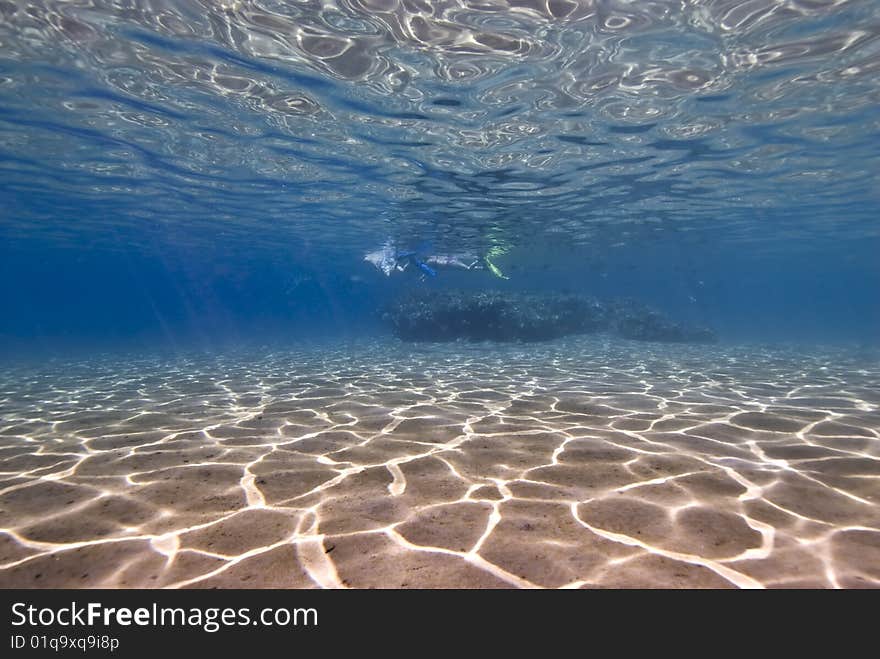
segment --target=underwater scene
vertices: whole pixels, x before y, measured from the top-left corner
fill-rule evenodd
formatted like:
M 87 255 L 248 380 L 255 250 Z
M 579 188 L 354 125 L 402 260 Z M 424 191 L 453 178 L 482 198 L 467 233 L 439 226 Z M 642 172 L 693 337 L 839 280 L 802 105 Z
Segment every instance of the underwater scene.
M 880 3 L 860 0 L 0 0 L 0 588 L 879 588 L 880 571 Z

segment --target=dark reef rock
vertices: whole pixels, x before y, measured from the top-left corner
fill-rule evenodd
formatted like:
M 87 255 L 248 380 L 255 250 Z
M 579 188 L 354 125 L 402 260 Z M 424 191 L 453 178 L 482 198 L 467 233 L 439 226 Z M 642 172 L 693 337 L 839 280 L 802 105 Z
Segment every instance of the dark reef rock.
M 383 316 L 400 339 L 412 341 L 488 340 L 503 341 L 542 341 L 567 335 L 607 331 L 634 340 L 677 342 L 710 342 L 716 340 L 713 332 L 707 328 L 687 326 L 670 320 L 658 312 L 630 300 L 601 301 L 594 298 L 570 294 L 549 294 L 451 291 L 423 292 L 407 295 L 391 306 Z
M 707 343 L 716 341 L 715 334 L 709 328 L 697 326 L 691 326 L 670 320 L 657 311 L 629 301 L 616 301 L 610 305 L 612 309 L 610 315 L 614 318 L 613 327 L 616 334 L 628 339 L 645 341 L 668 342 Z
M 425 340 L 438 341 L 465 338 L 473 340 L 545 340 L 570 334 L 604 329 L 608 324 L 605 306 L 596 300 L 570 295 L 543 296 L 515 293 L 451 291 L 413 294 L 397 302 L 386 315 L 398 337 L 407 340 Z

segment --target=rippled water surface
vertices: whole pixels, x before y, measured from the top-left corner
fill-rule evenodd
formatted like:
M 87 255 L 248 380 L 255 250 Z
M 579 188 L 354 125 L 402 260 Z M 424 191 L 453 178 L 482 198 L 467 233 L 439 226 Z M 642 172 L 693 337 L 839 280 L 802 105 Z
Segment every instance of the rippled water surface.
M 328 248 L 370 241 L 384 231 L 469 244 L 544 238 L 588 244 L 597 240 L 632 242 L 686 230 L 711 230 L 717 238 L 751 242 L 877 237 L 876 154 L 880 97 L 880 10 L 875 2 L 806 0 L 643 2 L 562 0 L 483 1 L 351 0 L 332 2 L 249 0 L 144 0 L 39 2 L 0 2 L 0 140 L 6 203 L 14 210 L 14 230 L 44 232 L 61 241 L 91 222 L 98 241 L 107 241 L 106 226 L 182 226 L 223 233 L 270 232 L 265 242 L 306 237 Z

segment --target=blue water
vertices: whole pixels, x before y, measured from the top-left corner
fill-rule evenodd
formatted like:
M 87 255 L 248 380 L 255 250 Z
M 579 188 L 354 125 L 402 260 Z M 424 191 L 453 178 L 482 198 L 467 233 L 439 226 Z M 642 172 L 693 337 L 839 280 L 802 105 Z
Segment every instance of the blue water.
M 880 587 L 880 158 L 880 3 L 874 1 L 672 0 L 0 0 L 0 587 Z M 451 291 L 582 295 L 652 307 L 676 324 L 712 328 L 717 343 L 663 343 L 613 330 L 536 342 L 408 342 L 397 339 L 384 311 L 402 299 L 451 300 Z M 388 244 L 405 254 L 388 276 L 364 257 Z M 430 271 L 425 258 L 458 253 L 481 267 Z
M 638 298 L 676 317 L 708 324 L 728 341 L 875 342 L 880 334 L 880 204 L 876 147 L 880 134 L 879 13 L 875 2 L 833 4 L 711 2 L 681 9 L 677 3 L 514 3 L 458 3 L 99 2 L 6 3 L 0 20 L 0 333 L 4 352 L 60 352 L 116 346 L 216 346 L 248 340 L 361 335 L 385 331 L 375 312 L 406 288 L 445 287 L 556 290 Z M 437 251 L 506 249 L 497 262 L 511 279 L 499 281 L 486 270 L 419 280 L 412 270 L 387 279 L 362 258 L 389 238 L 408 245 L 428 243 Z

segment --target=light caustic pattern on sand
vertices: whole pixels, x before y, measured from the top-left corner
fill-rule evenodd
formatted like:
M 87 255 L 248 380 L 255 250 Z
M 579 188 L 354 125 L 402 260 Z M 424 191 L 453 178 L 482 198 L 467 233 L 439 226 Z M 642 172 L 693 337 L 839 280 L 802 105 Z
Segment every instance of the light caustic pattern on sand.
M 527 346 L 453 346 L 413 348 L 389 342 L 326 350 L 160 360 L 133 359 L 6 369 L 0 385 L 0 587 L 803 587 L 880 587 L 880 365 L 867 355 L 711 347 L 654 347 L 590 338 Z

